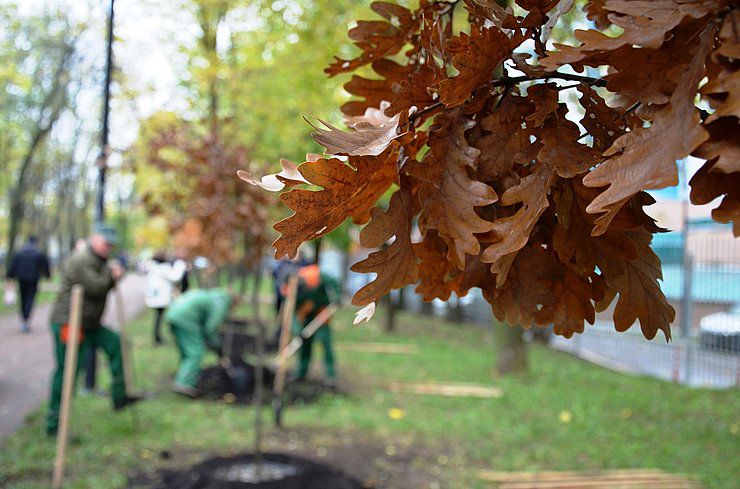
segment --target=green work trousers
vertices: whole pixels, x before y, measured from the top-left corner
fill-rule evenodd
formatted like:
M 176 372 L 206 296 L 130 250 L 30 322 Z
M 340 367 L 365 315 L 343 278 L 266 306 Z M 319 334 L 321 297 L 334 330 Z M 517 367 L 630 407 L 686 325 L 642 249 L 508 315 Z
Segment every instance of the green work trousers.
M 327 379 L 335 379 L 336 375 L 333 350 L 332 345 L 332 335 L 330 326 L 327 324 L 318 329 L 312 337 L 305 339 L 301 347 L 300 352 L 299 365 L 297 373 L 298 378 L 304 378 L 308 372 L 310 362 L 312 354 L 313 342 L 316 341 L 320 342 L 323 348 L 326 373 Z
M 201 370 L 200 365 L 208 349 L 207 345 L 198 325 L 186 323 L 181 324 L 170 323 L 171 330 L 176 342 L 180 355 L 180 361 L 174 382 L 178 384 L 193 388 L 197 388 Z
M 103 326 L 96 329 L 83 331 L 83 337 L 78 354 L 77 374 L 90 348 L 94 347 L 102 350 L 108 358 L 112 380 L 111 395 L 114 403 L 123 401 L 126 396 L 126 392 L 119 334 Z M 58 425 L 62 390 L 64 366 L 66 353 L 66 343 L 62 342 L 60 335 L 62 324 L 52 322 L 51 327 L 55 350 L 56 366 L 52 379 L 50 402 L 46 425 L 47 432 L 52 433 L 56 432 Z

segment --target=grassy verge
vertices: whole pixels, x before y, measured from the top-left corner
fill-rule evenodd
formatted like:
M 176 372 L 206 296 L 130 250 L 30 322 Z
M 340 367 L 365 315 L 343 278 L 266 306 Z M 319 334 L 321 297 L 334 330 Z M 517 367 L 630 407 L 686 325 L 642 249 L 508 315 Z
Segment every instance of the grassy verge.
M 351 327 L 351 311 L 342 311 L 334 326 L 340 372 L 349 395 L 324 396 L 314 403 L 292 408 L 285 413 L 289 428 L 307 435 L 309 445 L 318 458 L 343 440 L 378 440 L 390 464 L 401 446 L 422 447 L 403 463 L 440 481 L 418 487 L 484 488 L 475 478 L 476 470 L 577 470 L 619 468 L 654 468 L 694 475 L 710 488 L 732 488 L 740 476 L 740 460 L 737 456 L 740 397 L 738 390 L 720 391 L 695 390 L 654 380 L 617 374 L 537 345 L 531 346 L 531 373 L 523 377 L 491 379 L 494 350 L 490 335 L 482 329 L 401 313 L 397 332 L 389 336 L 375 325 Z M 133 436 L 131 414 L 113 414 L 107 402 L 97 398 L 76 398 L 72 427 L 84 440 L 70 449 L 68 464 L 69 487 L 124 487 L 130 473 L 157 468 L 166 462 L 155 460 L 161 450 L 199 455 L 250 450 L 253 409 L 223 403 L 187 402 L 168 392 L 169 379 L 178 361 L 172 345 L 156 349 L 149 344 L 149 316 L 134 323 L 138 384 L 157 396 L 138 408 L 140 430 Z M 0 450 L 0 486 L 13 488 L 48 487 L 55 444 L 43 436 L 43 412 L 32 413 L 27 426 L 9 439 Z M 389 393 L 381 385 L 390 380 L 479 382 L 501 386 L 505 395 L 498 399 L 445 398 Z M 416 343 L 420 352 L 408 355 L 365 353 L 341 350 L 342 342 L 381 342 Z M 282 450 L 297 442 L 292 433 L 281 437 L 269 426 L 267 439 L 273 450 Z M 376 458 L 368 461 L 369 470 L 383 463 Z

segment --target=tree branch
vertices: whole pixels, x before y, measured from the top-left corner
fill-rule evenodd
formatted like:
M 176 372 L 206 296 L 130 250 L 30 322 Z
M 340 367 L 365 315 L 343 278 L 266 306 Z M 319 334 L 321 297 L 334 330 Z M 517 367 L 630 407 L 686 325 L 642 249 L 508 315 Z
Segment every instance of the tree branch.
M 575 81 L 606 88 L 607 80 L 580 75 L 566 73 L 554 72 L 539 76 L 529 76 L 525 75 L 513 77 L 509 77 L 496 80 L 493 81 L 493 87 L 511 85 L 523 82 L 542 80 L 552 80 L 556 79 L 568 81 Z

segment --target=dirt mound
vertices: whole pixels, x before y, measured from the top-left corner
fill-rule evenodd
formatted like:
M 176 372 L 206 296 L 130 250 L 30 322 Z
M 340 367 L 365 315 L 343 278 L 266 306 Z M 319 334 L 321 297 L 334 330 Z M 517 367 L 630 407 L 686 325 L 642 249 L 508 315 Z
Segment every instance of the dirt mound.
M 237 375 L 230 375 L 220 366 L 207 367 L 201 373 L 199 384 L 201 399 L 212 400 L 227 400 L 234 403 L 247 405 L 252 404 L 255 374 L 254 367 L 244 362 L 240 362 L 233 367 Z M 335 389 L 330 389 L 320 382 L 313 379 L 301 382 L 291 382 L 286 385 L 283 401 L 288 405 L 301 404 L 307 404 L 313 402 L 325 393 L 342 394 Z M 264 370 L 264 403 L 268 405 L 272 398 L 272 386 L 274 378 L 272 371 Z
M 187 469 L 177 470 L 162 470 L 148 480 L 134 480 L 134 487 L 146 487 L 150 489 L 231 489 L 252 488 L 275 489 L 362 489 L 365 485 L 338 470 L 302 458 L 276 453 L 264 454 L 261 482 L 255 482 L 254 459 L 252 454 L 244 454 L 233 457 L 220 457 L 206 460 Z

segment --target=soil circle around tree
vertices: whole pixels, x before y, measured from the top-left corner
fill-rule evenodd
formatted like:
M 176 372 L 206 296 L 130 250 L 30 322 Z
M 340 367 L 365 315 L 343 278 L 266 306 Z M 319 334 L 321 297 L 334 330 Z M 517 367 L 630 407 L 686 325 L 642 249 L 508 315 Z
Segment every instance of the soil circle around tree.
M 236 489 L 249 488 L 272 489 L 363 489 L 363 484 L 350 476 L 334 468 L 302 458 L 280 453 L 268 453 L 263 455 L 263 461 L 259 478 L 256 474 L 254 454 L 242 454 L 231 457 L 219 457 L 208 459 L 189 468 L 176 470 L 166 469 L 160 471 L 143 486 L 152 489 Z

